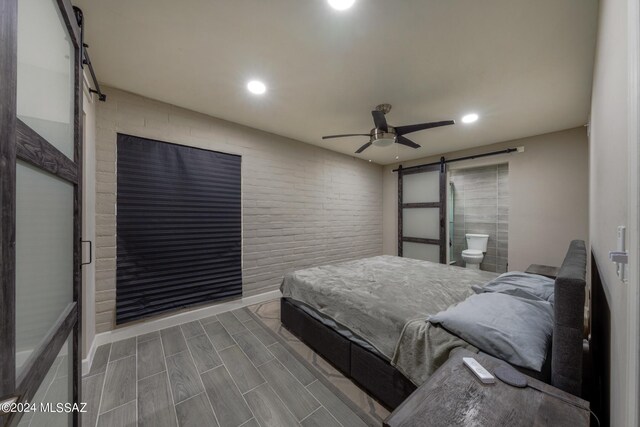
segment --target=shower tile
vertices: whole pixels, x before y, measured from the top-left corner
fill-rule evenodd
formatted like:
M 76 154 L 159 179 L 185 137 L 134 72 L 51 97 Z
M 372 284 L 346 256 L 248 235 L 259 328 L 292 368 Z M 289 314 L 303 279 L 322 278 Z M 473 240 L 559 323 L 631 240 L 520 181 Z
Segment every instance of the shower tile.
M 485 255 L 482 265 L 483 270 L 494 271 L 506 268 L 509 203 L 508 172 L 508 164 L 501 164 L 469 169 L 451 171 L 451 180 L 454 186 L 454 195 L 452 246 L 450 250 L 450 258 L 456 261 L 457 265 L 464 265 L 461 255 L 462 251 L 467 248 L 465 234 L 469 233 L 488 234 L 489 238 Z
M 495 236 L 497 229 L 496 223 L 488 223 L 466 222 L 465 225 L 467 233 L 476 234 L 487 234 Z

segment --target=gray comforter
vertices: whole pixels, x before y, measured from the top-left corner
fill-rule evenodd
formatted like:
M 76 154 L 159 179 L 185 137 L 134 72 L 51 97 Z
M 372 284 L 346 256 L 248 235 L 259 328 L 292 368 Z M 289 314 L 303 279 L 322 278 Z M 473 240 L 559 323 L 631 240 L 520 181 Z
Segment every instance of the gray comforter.
M 389 360 L 400 371 L 417 385 L 425 381 L 449 356 L 450 351 L 458 347 L 464 347 L 477 352 L 474 347 L 443 329 L 428 323 L 426 319 L 473 294 L 471 285 L 481 285 L 495 278 L 498 274 L 391 256 L 378 256 L 370 258 L 301 270 L 286 275 L 281 286 L 283 296 L 305 304 L 346 327 L 367 341 Z

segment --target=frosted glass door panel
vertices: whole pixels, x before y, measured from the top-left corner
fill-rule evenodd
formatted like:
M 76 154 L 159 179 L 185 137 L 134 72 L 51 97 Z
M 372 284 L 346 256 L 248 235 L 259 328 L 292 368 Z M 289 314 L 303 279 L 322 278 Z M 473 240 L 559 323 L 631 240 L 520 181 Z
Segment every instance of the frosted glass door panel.
M 72 303 L 73 293 L 73 227 L 74 185 L 18 160 L 16 171 L 16 372 L 20 372 L 23 364 L 53 326 L 65 308 Z
M 416 203 L 439 202 L 440 198 L 439 185 L 440 174 L 438 170 L 433 171 L 410 174 L 403 175 L 402 179 L 403 183 L 402 187 L 403 193 L 403 203 Z
M 403 257 L 439 263 L 440 259 L 440 247 L 437 245 L 409 242 L 403 242 Z
M 72 403 L 72 368 L 73 358 L 71 357 L 73 349 L 71 336 L 63 345 L 61 349 L 34 396 L 29 402 L 35 404 L 39 409 L 42 402 L 55 410 L 57 404 Z M 23 417 L 18 425 L 20 427 L 24 426 L 63 427 L 72 425 L 72 418 L 70 413 L 58 412 L 42 412 L 38 411 L 26 413 Z
M 439 208 L 405 208 L 403 211 L 403 235 L 408 237 L 434 239 L 438 240 L 440 231 L 439 222 Z
M 74 153 L 74 119 L 74 75 L 75 51 L 55 0 L 18 0 L 17 97 L 17 117 L 68 157 L 73 159 Z

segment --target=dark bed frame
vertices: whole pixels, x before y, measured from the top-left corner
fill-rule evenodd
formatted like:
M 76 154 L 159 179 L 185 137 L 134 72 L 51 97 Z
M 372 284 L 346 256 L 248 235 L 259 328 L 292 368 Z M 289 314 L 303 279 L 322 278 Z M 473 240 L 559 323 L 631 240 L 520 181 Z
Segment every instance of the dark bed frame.
M 281 298 L 281 321 L 284 327 L 298 337 L 316 352 L 331 363 L 346 376 L 351 379 L 386 407 L 393 410 L 416 389 L 415 385 L 387 361 L 376 354 L 349 340 L 303 311 L 286 298 Z M 582 378 L 583 335 L 586 264 L 586 250 L 584 240 L 573 240 L 555 280 L 554 325 L 550 359 L 550 374 L 545 380 L 552 385 L 575 395 L 580 395 Z

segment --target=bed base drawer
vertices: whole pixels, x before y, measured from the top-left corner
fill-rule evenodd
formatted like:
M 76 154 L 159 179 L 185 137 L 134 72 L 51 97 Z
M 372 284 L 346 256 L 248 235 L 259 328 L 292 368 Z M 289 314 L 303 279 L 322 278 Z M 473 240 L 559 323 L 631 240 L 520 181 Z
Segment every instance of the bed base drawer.
M 330 362 L 346 376 L 350 378 L 368 393 L 389 409 L 393 410 L 417 388 L 407 378 L 385 360 L 369 351 L 350 341 L 315 319 L 305 313 L 284 298 L 281 301 L 281 321 L 283 326 L 303 341 L 317 353 Z
M 395 408 L 407 398 L 417 388 L 408 379 L 386 361 L 374 354 L 359 346 L 352 343 L 351 348 L 351 376 L 354 381 L 389 408 Z
M 315 351 L 348 376 L 351 369 L 350 346 L 350 341 L 340 335 L 309 316 L 284 299 L 281 299 L 281 322 L 287 329 L 299 338 Z

